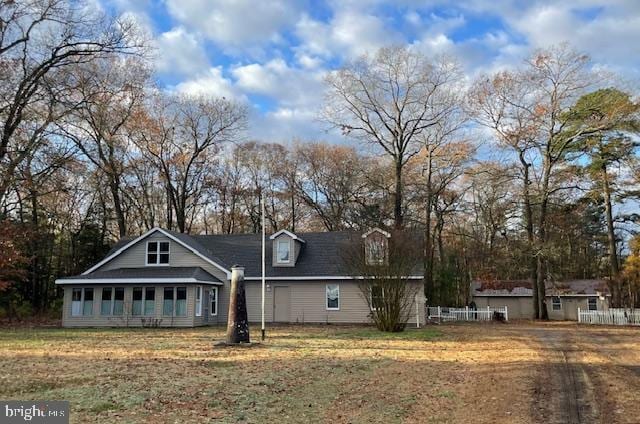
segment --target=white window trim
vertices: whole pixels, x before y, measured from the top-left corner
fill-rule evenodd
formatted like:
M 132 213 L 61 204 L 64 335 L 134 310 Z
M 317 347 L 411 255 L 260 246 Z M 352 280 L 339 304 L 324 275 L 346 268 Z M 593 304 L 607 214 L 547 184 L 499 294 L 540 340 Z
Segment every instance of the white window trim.
M 562 301 L 560 297 L 561 296 L 552 296 L 552 311 L 557 311 L 562 310 Z M 559 307 L 558 309 L 554 308 L 554 307 L 556 304 L 560 306 Z M 557 303 L 553 301 L 556 299 L 559 301 Z
M 598 309 L 598 303 L 597 298 L 595 298 L 591 297 L 587 299 L 587 310 L 592 311 L 597 311 Z M 595 301 L 595 309 L 591 309 L 590 305 L 592 300 Z
M 211 309 L 211 295 L 209 295 L 209 302 L 210 316 L 217 316 L 218 314 L 219 300 L 219 294 L 218 287 L 211 287 L 210 290 L 210 294 L 213 290 L 215 293 L 215 305 L 216 303 L 215 314 Z
M 276 242 L 276 262 L 280 264 L 286 264 L 291 263 L 292 257 L 291 240 L 289 239 L 285 240 L 283 239 L 278 239 Z M 284 261 L 280 259 L 280 254 L 279 256 L 281 242 L 284 246 L 285 242 L 288 247 L 288 260 Z
M 145 265 L 148 266 L 169 266 L 171 261 L 170 262 L 171 254 L 170 256 L 171 248 L 171 242 L 164 240 L 150 240 L 146 242 Z M 166 263 L 160 263 L 160 243 L 167 242 L 168 244 L 168 250 L 166 254 L 170 255 L 169 256 L 169 262 L 165 264 Z M 156 263 L 149 263 L 148 259 L 149 259 L 149 243 L 157 243 L 156 259 Z
M 203 290 L 202 286 L 195 286 L 195 316 L 200 317 L 202 316 L 202 298 Z
M 177 297 L 177 292 L 179 288 L 184 288 L 186 297 L 185 300 L 185 305 L 188 306 L 188 286 L 178 285 L 176 286 L 169 286 L 173 289 L 172 310 L 172 314 L 168 315 L 164 314 L 164 303 L 165 299 L 164 294 L 164 289 L 169 287 L 163 287 L 162 290 L 163 295 L 162 300 L 162 316 L 169 317 L 178 317 L 176 318 L 188 317 L 188 307 L 185 311 L 185 315 L 176 315 L 176 305 L 178 300 Z
M 340 285 L 338 284 L 326 284 L 325 287 L 325 307 L 327 311 L 336 311 L 340 310 L 340 303 L 341 305 L 340 298 Z M 329 286 L 336 286 L 338 291 L 338 299 L 337 297 L 338 302 L 338 306 L 336 307 L 330 307 L 328 306 L 329 300 L 328 296 L 329 292 Z

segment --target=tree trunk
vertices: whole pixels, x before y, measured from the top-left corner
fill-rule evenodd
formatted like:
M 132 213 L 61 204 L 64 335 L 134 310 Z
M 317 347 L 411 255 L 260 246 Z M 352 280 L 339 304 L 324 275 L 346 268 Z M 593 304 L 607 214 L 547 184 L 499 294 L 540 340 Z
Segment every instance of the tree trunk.
M 609 182 L 606 164 L 603 162 L 601 169 L 601 173 L 603 181 L 603 191 L 605 207 L 605 214 L 606 218 L 609 253 L 611 280 L 613 283 L 613 302 L 615 306 L 620 306 L 621 292 L 619 277 L 619 269 L 614 225 L 613 220 L 611 196 L 611 188 Z
M 120 191 L 118 177 L 114 175 L 111 180 L 109 185 L 113 200 L 114 210 L 119 231 L 119 236 L 122 238 L 127 235 L 126 221 L 122 207 L 120 196 Z
M 395 183 L 394 206 L 394 225 L 397 230 L 402 229 L 404 225 L 403 220 L 403 212 L 402 208 L 403 200 L 403 188 L 402 173 L 403 169 L 402 158 L 401 156 L 395 158 Z
M 533 294 L 534 318 L 537 319 L 541 316 L 539 305 L 539 296 L 537 276 L 537 261 L 534 249 L 534 238 L 533 215 L 530 194 L 530 176 L 529 172 L 530 164 L 525 160 L 524 151 L 520 151 L 519 154 L 520 161 L 523 167 L 523 196 L 524 206 L 525 224 L 527 236 L 527 244 L 529 260 L 529 277 L 532 282 L 533 288 Z
M 234 266 L 232 269 L 232 275 L 230 291 L 230 298 L 228 314 L 228 321 L 226 337 L 227 344 L 250 343 L 249 327 L 246 304 L 246 300 L 244 282 L 244 267 Z
M 433 206 L 431 179 L 432 179 L 432 161 L 430 155 L 427 162 L 426 179 L 426 194 L 425 217 L 424 244 L 424 250 L 423 254 L 424 260 L 424 286 L 425 296 L 431 305 L 434 300 L 433 271 L 431 233 L 431 213 Z
M 551 169 L 549 158 L 545 158 L 542 180 L 540 208 L 538 226 L 537 246 L 539 250 L 536 256 L 537 282 L 538 302 L 538 306 L 540 313 L 540 319 L 548 319 L 547 309 L 545 303 L 545 292 L 546 260 L 542 251 L 544 249 L 546 241 L 546 221 L 549 199 L 549 189 Z

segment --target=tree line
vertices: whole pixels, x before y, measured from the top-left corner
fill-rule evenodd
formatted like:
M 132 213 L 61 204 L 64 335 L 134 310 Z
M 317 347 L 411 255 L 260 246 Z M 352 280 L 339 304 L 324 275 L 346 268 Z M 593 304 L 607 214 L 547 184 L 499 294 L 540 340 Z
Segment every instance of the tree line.
M 387 47 L 348 63 L 327 75 L 325 98 L 318 116 L 329 128 L 341 132 L 345 141 L 337 144 L 305 139 L 268 143 L 245 137 L 251 123 L 246 105 L 225 97 L 179 95 L 155 86 L 148 38 L 133 22 L 73 6 L 68 0 L 0 1 L 0 307 L 10 316 L 45 311 L 58 306 L 61 299 L 53 283 L 58 276 L 80 273 L 103 256 L 117 239 L 136 235 L 157 226 L 181 232 L 223 234 L 260 231 L 260 198 L 264 198 L 268 230 L 315 231 L 363 230 L 376 226 L 420 233 L 426 296 L 432 304 L 466 305 L 470 279 L 531 279 L 534 283 L 536 317 L 545 318 L 544 281 L 572 278 L 609 277 L 616 304 L 637 304 L 638 273 L 633 271 L 635 244 L 629 242 L 634 235 L 640 174 L 637 164 L 638 104 L 632 91 L 619 85 L 616 78 L 596 72 L 589 58 L 564 44 L 535 52 L 516 68 L 470 78 L 452 57 L 431 57 L 402 46 Z

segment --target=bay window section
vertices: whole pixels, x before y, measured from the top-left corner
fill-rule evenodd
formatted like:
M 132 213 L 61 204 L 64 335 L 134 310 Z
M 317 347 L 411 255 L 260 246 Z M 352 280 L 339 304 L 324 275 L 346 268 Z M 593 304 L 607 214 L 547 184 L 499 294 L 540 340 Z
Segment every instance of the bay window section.
M 186 308 L 187 302 L 186 304 L 187 292 L 186 287 L 176 287 L 176 293 L 175 316 L 186 316 Z
M 144 315 L 155 315 L 155 287 L 145 287 L 144 308 Z
M 101 305 L 101 315 L 111 315 L 112 311 L 112 304 L 113 288 L 109 287 L 102 288 Z
M 132 308 L 132 315 L 137 316 L 142 315 L 143 293 L 143 288 L 141 287 L 134 287 L 133 289 Z
M 93 288 L 84 288 L 83 310 L 82 314 L 86 316 L 88 315 L 92 315 L 93 313 Z
M 163 295 L 163 315 L 168 316 L 172 316 L 174 308 L 174 287 L 165 287 Z
M 122 287 L 115 287 L 114 290 L 113 314 L 113 315 L 117 315 L 119 316 L 123 315 L 124 311 L 124 288 Z
M 73 288 L 72 291 L 72 316 L 81 316 L 82 314 L 82 289 L 80 288 Z

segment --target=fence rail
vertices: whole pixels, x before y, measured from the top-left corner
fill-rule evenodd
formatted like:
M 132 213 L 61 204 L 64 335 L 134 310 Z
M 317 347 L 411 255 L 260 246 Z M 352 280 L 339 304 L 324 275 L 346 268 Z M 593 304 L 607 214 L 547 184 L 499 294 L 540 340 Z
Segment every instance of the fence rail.
M 438 307 L 427 307 L 427 316 L 429 320 L 450 321 L 491 321 L 496 319 L 496 313 L 503 317 L 505 321 L 508 321 L 508 309 L 506 306 L 502 307 L 490 307 L 478 309 L 472 309 L 467 307 L 463 308 L 457 308 L 436 306 Z
M 582 310 L 578 307 L 578 322 L 580 323 L 596 325 L 640 325 L 640 310 L 634 310 L 619 308 L 612 308 L 602 311 L 596 311 Z

